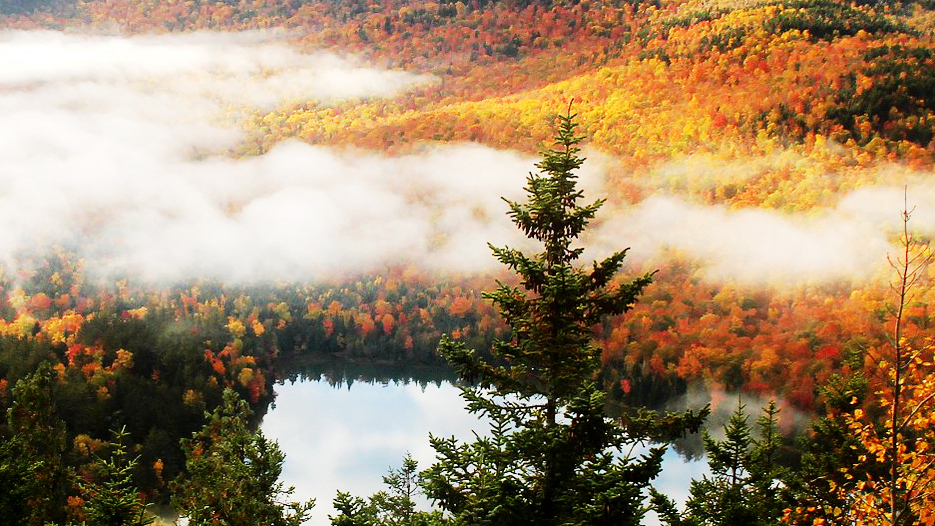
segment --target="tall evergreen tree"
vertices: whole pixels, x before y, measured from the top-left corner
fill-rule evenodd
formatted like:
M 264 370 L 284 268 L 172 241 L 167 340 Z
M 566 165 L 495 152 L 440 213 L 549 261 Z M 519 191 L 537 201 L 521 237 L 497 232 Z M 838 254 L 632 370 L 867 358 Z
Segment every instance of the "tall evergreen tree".
M 276 442 L 267 440 L 260 432 L 249 429 L 250 408 L 231 388 L 224 391 L 222 404 L 211 414 L 206 414 L 208 420 L 203 429 L 182 443 L 186 458 L 187 474 L 179 477 L 174 484 L 173 504 L 192 526 L 298 526 L 308 519 L 314 500 L 303 503 L 288 503 L 281 501 L 292 493 L 293 489 L 284 490 L 279 478 L 284 458 Z
M 519 275 L 520 287 L 502 283 L 485 297 L 492 300 L 511 329 L 511 340 L 496 340 L 491 351 L 499 363 L 486 362 L 460 342 L 444 337 L 438 350 L 458 371 L 467 385 L 462 389 L 470 411 L 488 416 L 494 423 L 491 437 L 460 445 L 454 439 L 430 438 L 440 460 L 423 474 L 427 495 L 452 514 L 457 524 L 594 524 L 637 525 L 645 511 L 643 493 L 660 470 L 663 447 L 653 447 L 641 458 L 632 457 L 625 446 L 649 438 L 651 428 L 658 438 L 675 436 L 700 425 L 703 415 L 689 414 L 660 420 L 644 415 L 628 420 L 626 427 L 605 417 L 603 393 L 593 381 L 600 364 L 600 348 L 593 343 L 591 329 L 607 316 L 627 312 L 652 277 L 648 274 L 627 282 L 614 281 L 627 251 L 618 252 L 586 269 L 575 266 L 584 249 L 574 245 L 604 201 L 580 204 L 583 198 L 574 172 L 583 164 L 574 117 L 570 112 L 560 117 L 555 147 L 543 153 L 539 174 L 528 174 L 526 204 L 507 200 L 510 218 L 525 235 L 541 244 L 542 251 L 531 256 L 510 247 L 490 247 L 497 259 Z

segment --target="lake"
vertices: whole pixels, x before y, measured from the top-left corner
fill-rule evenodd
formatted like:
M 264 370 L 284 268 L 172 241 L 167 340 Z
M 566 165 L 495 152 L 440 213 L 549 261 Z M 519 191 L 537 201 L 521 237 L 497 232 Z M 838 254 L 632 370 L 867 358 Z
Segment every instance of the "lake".
M 483 433 L 487 427 L 466 411 L 458 389 L 448 382 L 428 383 L 370 383 L 362 382 L 333 386 L 326 381 L 301 380 L 276 386 L 276 403 L 263 418 L 262 429 L 266 437 L 277 440 L 286 457 L 281 480 L 296 489 L 292 500 L 317 499 L 310 526 L 325 526 L 329 524 L 328 515 L 335 515 L 331 503 L 338 489 L 364 498 L 383 489 L 382 478 L 391 469 L 398 469 L 408 451 L 423 470 L 432 464 L 436 456 L 428 441 L 429 433 L 466 439 L 472 437 L 472 432 Z M 666 454 L 663 472 L 655 487 L 682 504 L 687 497 L 689 481 L 708 472 L 705 461 L 686 461 L 670 449 Z M 654 517 L 646 520 L 647 524 L 656 524 Z

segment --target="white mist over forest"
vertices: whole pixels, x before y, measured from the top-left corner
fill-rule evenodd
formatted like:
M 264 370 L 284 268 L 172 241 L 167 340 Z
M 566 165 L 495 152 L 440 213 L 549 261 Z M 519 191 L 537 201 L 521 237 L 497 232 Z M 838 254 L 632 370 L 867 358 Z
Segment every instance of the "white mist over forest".
M 701 275 L 713 281 L 730 281 L 755 285 L 867 278 L 885 262 L 887 252 L 892 252 L 892 235 L 901 227 L 900 218 L 904 197 L 902 189 L 878 187 L 858 190 L 847 195 L 832 209 L 811 214 L 789 214 L 760 208 L 730 209 L 723 206 L 700 206 L 672 196 L 652 196 L 628 211 L 618 213 L 608 220 L 601 232 L 608 241 L 614 239 L 611 232 L 632 247 L 632 255 L 639 258 L 652 258 L 668 248 L 703 263 Z M 912 215 L 911 226 L 915 232 L 931 236 L 935 222 L 935 185 L 912 186 L 911 199 L 918 204 Z
M 290 279 L 300 280 L 409 263 L 431 270 L 482 271 L 497 267 L 486 245 L 519 242 L 499 197 L 522 198 L 522 185 L 536 158 L 468 143 L 426 147 L 422 153 L 396 157 L 285 141 L 259 157 L 235 158 L 230 154 L 246 136 L 239 124 L 243 115 L 291 104 L 326 104 L 337 99 L 392 96 L 434 81 L 430 76 L 383 70 L 331 54 L 302 54 L 284 45 L 277 33 L 201 33 L 133 37 L 89 36 L 48 31 L 5 31 L 0 36 L 0 164 L 0 261 L 14 268 L 17 257 L 59 246 L 78 249 L 92 271 L 161 282 L 211 278 L 235 282 Z M 659 194 L 629 208 L 602 209 L 600 227 L 589 240 L 598 255 L 630 245 L 636 257 L 651 258 L 673 248 L 703 263 L 705 276 L 745 281 L 837 279 L 862 275 L 884 258 L 902 206 L 902 187 L 857 189 L 829 212 L 801 215 L 765 210 L 735 210 L 693 204 L 678 196 Z M 590 198 L 606 194 L 600 163 L 586 164 L 582 174 Z M 920 204 L 935 203 L 935 185 L 912 187 L 909 199 Z M 935 211 L 920 207 L 914 219 L 914 227 L 932 232 Z

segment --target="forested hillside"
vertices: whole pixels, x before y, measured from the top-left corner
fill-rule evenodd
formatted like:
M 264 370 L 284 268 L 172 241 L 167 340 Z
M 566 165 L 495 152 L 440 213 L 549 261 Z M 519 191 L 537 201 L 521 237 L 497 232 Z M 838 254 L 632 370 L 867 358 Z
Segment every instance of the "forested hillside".
M 627 406 L 662 406 L 697 381 L 711 389 L 755 393 L 819 416 L 836 404 L 819 387 L 865 371 L 871 379 L 891 345 L 894 273 L 886 259 L 900 249 L 904 187 L 915 241 L 927 242 L 935 232 L 935 6 L 930 1 L 850 3 L 829 0 L 603 1 L 425 1 L 122 0 L 1 2 L 2 26 L 14 31 L 50 30 L 97 35 L 136 35 L 255 31 L 303 53 L 331 52 L 376 67 L 405 72 L 421 79 L 394 94 L 304 99 L 300 94 L 272 106 L 227 104 L 215 118 L 243 134 L 234 146 L 190 154 L 245 166 L 299 142 L 350 156 L 389 158 L 405 169 L 408 161 L 467 142 L 529 158 L 550 145 L 556 116 L 570 105 L 578 116 L 591 183 L 608 202 L 587 244 L 633 247 L 625 271 L 632 276 L 659 270 L 628 315 L 592 328 L 603 350 L 599 380 L 612 399 Z M 290 364 L 338 359 L 360 364 L 441 365 L 434 349 L 443 334 L 479 349 L 508 330 L 481 292 L 503 274 L 430 262 L 390 260 L 297 280 L 292 274 L 227 282 L 209 272 L 155 283 L 130 271 L 102 272 L 77 241 L 74 246 L 40 246 L 4 258 L 0 306 L 0 405 L 11 406 L 13 385 L 50 360 L 58 379 L 54 400 L 67 426 L 70 445 L 108 438 L 108 430 L 125 425 L 133 443 L 143 445 L 137 479 L 153 498 L 166 498 L 166 483 L 185 466 L 178 440 L 201 428 L 203 412 L 219 405 L 224 387 L 237 389 L 262 414 L 276 380 L 290 374 Z M 906 337 L 930 333 L 934 267 L 924 268 L 901 317 Z M 405 189 L 401 207 L 426 207 L 442 218 L 445 204 L 425 205 L 438 195 L 433 189 Z M 453 231 L 432 230 L 427 252 L 458 243 Z M 486 223 L 505 218 L 474 207 L 463 218 Z M 233 197 L 225 213 L 234 218 L 250 205 Z M 155 403 L 164 411 L 141 414 L 133 409 Z M 500 194 L 487 196 L 495 211 Z

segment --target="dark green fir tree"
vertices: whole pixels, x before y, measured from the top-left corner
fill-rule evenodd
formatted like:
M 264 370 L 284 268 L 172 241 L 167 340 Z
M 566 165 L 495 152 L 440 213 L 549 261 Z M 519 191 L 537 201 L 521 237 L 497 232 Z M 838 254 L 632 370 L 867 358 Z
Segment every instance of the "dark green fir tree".
M 739 404 L 724 427 L 725 439 L 716 441 L 706 430 L 703 437 L 711 475 L 692 482 L 684 516 L 680 516 L 672 503 L 660 495 L 654 496 L 664 522 L 670 526 L 734 526 L 738 525 L 757 526 L 779 525 L 785 504 L 780 497 L 780 489 L 786 470 L 776 462 L 781 440 L 776 417 L 779 411 L 774 402 L 770 402 L 757 422 L 758 436 L 754 436 L 743 404 Z
M 652 439 L 671 439 L 700 426 L 704 414 L 658 415 L 643 412 L 621 423 L 605 417 L 603 392 L 595 382 L 601 351 L 593 342 L 592 327 L 631 308 L 652 276 L 647 274 L 628 282 L 616 279 L 627 251 L 621 251 L 585 267 L 577 265 L 584 249 L 575 244 L 604 202 L 600 200 L 585 204 L 574 173 L 582 164 L 574 114 L 558 116 L 558 132 L 553 149 L 544 152 L 537 173 L 527 178 L 527 203 L 507 201 L 510 218 L 526 236 L 539 244 L 543 251 L 530 255 L 510 247 L 491 247 L 496 258 L 519 276 L 519 287 L 503 283 L 485 296 L 495 304 L 511 330 L 509 340 L 496 341 L 491 350 L 495 361 L 485 361 L 457 340 L 443 337 L 438 350 L 458 371 L 464 385 L 462 392 L 470 412 L 487 416 L 492 423 L 490 434 L 471 443 L 460 443 L 452 438 L 431 437 L 438 461 L 422 474 L 426 494 L 448 513 L 453 523 L 477 526 L 485 524 L 586 525 L 638 525 L 648 507 L 643 496 L 660 470 L 664 446 L 650 447 L 645 454 L 631 455 L 630 445 Z
M 81 490 L 84 502 L 82 509 L 85 518 L 80 526 L 145 526 L 154 522 L 154 517 L 146 511 L 146 503 L 141 500 L 139 490 L 133 482 L 133 471 L 136 469 L 139 457 L 131 457 L 125 445 L 128 435 L 125 428 L 114 432 L 114 440 L 111 444 L 111 454 L 106 458 L 98 458 L 90 480 L 79 480 L 78 485 Z
M 825 524 L 833 524 L 841 519 L 841 511 L 850 506 L 840 489 L 850 490 L 869 475 L 879 479 L 886 476 L 885 466 L 882 470 L 880 464 L 860 461 L 862 456 L 870 455 L 865 446 L 851 430 L 845 416 L 862 407 L 869 391 L 867 379 L 861 370 L 865 354 L 861 345 L 851 345 L 845 352 L 845 362 L 850 369 L 849 374 L 833 375 L 820 390 L 824 415 L 813 420 L 806 435 L 800 438 L 798 448 L 801 452 L 801 461 L 787 479 L 782 493 L 786 501 L 789 511 L 787 522 L 791 524 L 811 524 L 818 519 L 823 519 Z

